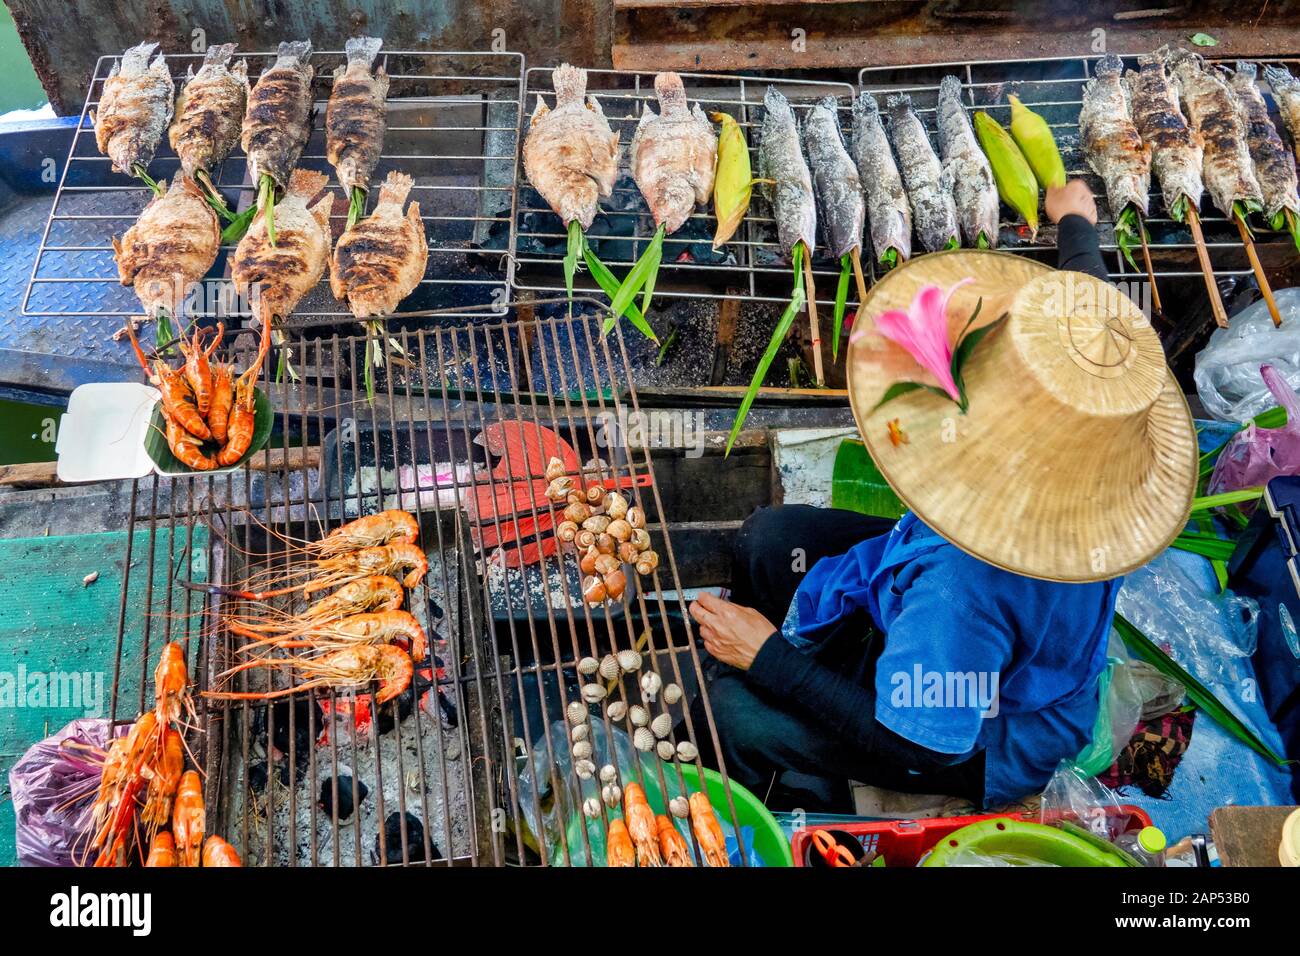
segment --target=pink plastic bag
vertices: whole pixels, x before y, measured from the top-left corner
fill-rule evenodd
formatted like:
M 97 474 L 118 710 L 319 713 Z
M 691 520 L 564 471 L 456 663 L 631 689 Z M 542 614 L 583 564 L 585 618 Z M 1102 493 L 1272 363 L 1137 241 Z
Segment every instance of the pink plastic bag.
M 1208 494 L 1215 494 L 1262 486 L 1275 477 L 1300 473 L 1300 400 L 1279 373 L 1269 364 L 1260 367 L 1262 378 L 1279 405 L 1287 411 L 1287 424 L 1277 429 L 1260 429 L 1252 422 L 1234 436 L 1219 455 L 1208 486 Z

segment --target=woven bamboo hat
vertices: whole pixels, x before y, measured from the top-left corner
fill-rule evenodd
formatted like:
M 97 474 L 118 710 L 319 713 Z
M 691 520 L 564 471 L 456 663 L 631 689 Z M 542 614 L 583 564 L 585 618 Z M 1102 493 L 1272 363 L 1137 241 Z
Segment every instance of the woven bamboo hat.
M 1184 396 L 1167 367 L 1159 340 L 1139 307 L 1112 286 L 1080 273 L 1057 271 L 1022 257 L 992 251 L 958 250 L 918 256 L 874 284 L 860 310 L 848 354 L 848 386 L 855 420 L 880 471 L 907 507 L 948 541 L 987 563 L 1030 577 L 1077 583 L 1112 578 L 1141 566 L 1166 547 L 1186 524 L 1199 466 L 1195 431 Z M 953 294 L 948 307 L 949 341 L 955 341 L 979 302 L 978 328 L 1006 316 L 1006 321 L 980 342 L 963 370 L 969 410 L 928 390 L 914 390 L 880 404 L 890 386 L 901 381 L 937 382 L 908 352 L 876 331 L 875 318 L 888 310 L 907 310 L 918 290 L 931 283 L 946 290 L 968 278 Z

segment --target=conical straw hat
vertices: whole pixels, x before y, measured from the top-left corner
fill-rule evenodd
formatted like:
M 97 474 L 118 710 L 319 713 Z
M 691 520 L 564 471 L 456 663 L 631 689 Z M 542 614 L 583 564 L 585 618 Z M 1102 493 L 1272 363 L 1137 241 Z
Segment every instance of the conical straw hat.
M 908 508 L 950 542 L 990 564 L 1030 577 L 1070 582 L 1110 579 L 1138 568 L 1168 546 L 1187 521 L 1198 470 L 1196 435 L 1186 402 L 1166 364 L 1160 342 L 1140 309 L 1112 286 L 1080 273 L 1058 271 L 1021 257 L 993 251 L 959 250 L 920 256 L 892 271 L 873 286 L 859 312 L 847 358 L 850 399 L 857 424 L 880 471 Z M 906 350 L 876 332 L 874 318 L 891 308 L 906 311 L 918 290 L 931 283 L 946 290 L 965 279 L 973 280 L 955 292 L 948 307 L 949 341 L 954 341 L 980 301 L 979 327 L 1006 315 L 1006 322 L 981 341 L 963 370 L 970 409 L 963 415 L 956 404 L 927 390 L 913 390 L 879 405 L 888 387 L 900 381 L 937 382 Z M 891 439 L 890 424 L 895 422 L 906 441 Z

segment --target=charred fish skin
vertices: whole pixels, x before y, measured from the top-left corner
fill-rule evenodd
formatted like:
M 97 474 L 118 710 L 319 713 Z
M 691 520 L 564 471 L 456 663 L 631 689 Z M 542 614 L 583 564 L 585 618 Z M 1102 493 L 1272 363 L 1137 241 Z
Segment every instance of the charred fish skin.
M 1271 219 L 1286 211 L 1300 214 L 1300 199 L 1297 195 L 1298 182 L 1295 157 L 1283 142 L 1269 115 L 1268 108 L 1256 83 L 1257 69 L 1254 63 L 1239 61 L 1228 82 L 1236 97 L 1244 120 L 1247 144 L 1262 195 L 1264 216 Z
M 1143 142 L 1151 149 L 1153 170 L 1160 188 L 1166 210 L 1172 215 L 1179 197 L 1185 197 L 1192 208 L 1199 208 L 1204 188 L 1202 180 L 1203 145 L 1200 135 L 1191 128 L 1179 105 L 1178 91 L 1165 66 L 1168 48 L 1138 57 L 1139 70 L 1126 72 L 1125 84 L 1134 124 Z
M 311 54 L 311 41 L 280 42 L 275 64 L 261 75 L 249 93 L 248 104 L 241 131 L 241 144 L 247 156 L 251 180 L 256 186 L 262 174 L 269 175 L 278 188 L 286 189 L 292 172 L 310 136 L 312 124 L 312 87 L 314 68 L 307 62 Z
M 846 147 L 840 125 L 838 103 L 834 96 L 826 96 L 809 110 L 803 124 L 804 143 L 811 172 L 818 217 L 829 252 L 838 259 L 861 247 L 865 218 L 865 205 L 858 171 Z
M 680 75 L 665 71 L 656 76 L 655 87 L 660 109 L 658 115 L 647 105 L 639 121 L 630 148 L 632 174 L 651 211 L 657 227 L 662 225 L 668 235 L 677 231 L 701 203 L 706 203 L 712 191 L 717 151 L 717 136 L 698 103 L 691 110 Z
M 98 107 L 92 117 L 98 150 L 110 158 L 115 171 L 133 176 L 135 167 L 147 168 L 172 117 L 175 93 L 174 83 L 164 58 L 160 53 L 150 64 L 149 57 L 158 48 L 158 43 L 143 43 L 126 51 L 105 80 Z
M 1223 77 L 1207 69 L 1201 57 L 1186 50 L 1179 50 L 1170 55 L 1170 63 L 1178 80 L 1185 113 L 1193 128 L 1201 135 L 1204 149 L 1202 179 L 1214 203 L 1226 217 L 1232 218 L 1234 203 L 1241 202 L 1254 209 L 1263 207 L 1263 195 L 1253 169 L 1243 121 L 1238 110 L 1235 97 Z
M 1264 65 L 1264 76 L 1272 91 L 1285 125 L 1289 132 L 1296 157 L 1300 160 L 1300 81 L 1284 67 L 1271 65 Z
M 347 64 L 335 70 L 332 91 L 327 104 L 326 121 L 326 154 L 346 195 L 351 196 L 354 187 L 365 191 L 381 155 L 386 127 L 386 103 L 390 79 L 382 65 L 372 75 L 371 68 L 382 46 L 382 38 L 358 37 L 347 40 L 345 48 Z
M 202 279 L 214 263 L 220 246 L 220 224 L 201 190 L 191 178 L 181 173 L 168 188 L 165 180 L 158 184 L 165 191 L 151 200 L 136 221 L 120 239 L 113 237 L 112 244 L 120 280 L 124 286 L 133 286 L 147 316 L 154 319 L 161 311 L 173 316 L 180 315 L 190 285 Z
M 584 231 L 589 228 L 597 212 L 599 200 L 610 196 L 617 176 L 619 135 L 612 130 L 596 98 L 586 95 L 587 75 L 584 69 L 565 64 L 555 69 L 552 77 L 556 100 L 554 108 L 548 107 L 539 93 L 523 148 L 525 172 L 529 181 L 567 227 L 572 221 L 578 221 Z
M 305 169 L 294 169 L 285 196 L 274 207 L 277 242 L 272 246 L 267 235 L 265 210 L 259 212 L 234 251 L 231 264 L 231 276 L 237 291 L 242 295 L 256 298 L 259 317 L 265 321 L 289 316 L 303 296 L 320 281 L 330 257 L 330 215 L 334 196 L 328 193 L 309 209 L 309 200 L 327 186 L 328 178 L 325 174 Z
M 418 285 L 427 269 L 428 249 L 419 203 L 413 201 L 404 213 L 402 207 L 413 185 L 410 175 L 394 171 L 389 173 L 380 189 L 375 209 L 368 217 L 359 221 L 338 239 L 331 261 L 330 288 L 337 299 L 346 300 L 353 315 L 359 319 L 390 314 Z
M 1151 160 L 1151 149 L 1143 141 L 1131 117 L 1126 91 L 1122 82 L 1123 66 L 1119 56 L 1108 54 L 1100 59 L 1094 69 L 1094 78 L 1084 84 L 1079 126 L 1086 158 L 1091 168 L 1104 181 L 1111 216 L 1116 219 L 1128 205 L 1132 205 L 1144 216 L 1148 213 Z
M 891 249 L 895 249 L 900 262 L 910 257 L 912 228 L 910 205 L 881 119 L 878 102 L 869 92 L 862 92 L 854 102 L 853 139 L 853 154 L 865 194 L 872 247 L 878 261 Z
M 937 121 L 941 158 L 947 176 L 952 185 L 953 199 L 961 232 L 967 246 L 997 246 L 1000 211 L 998 192 L 989 162 L 978 142 L 962 99 L 962 85 L 959 77 L 948 75 L 941 80 L 937 108 Z
M 902 179 L 911 205 L 914 225 L 923 247 L 928 251 L 936 251 L 960 245 L 960 232 L 950 183 L 931 144 L 929 135 L 920 118 L 913 109 L 910 96 L 906 94 L 894 94 L 887 99 L 886 110 L 890 119 L 890 129 Z
M 242 60 L 229 66 L 237 44 L 230 43 L 210 47 L 198 72 L 189 71 L 176 103 L 175 118 L 169 130 L 169 141 L 187 175 L 194 176 L 201 171 L 208 171 L 225 159 L 239 138 L 249 91 L 246 62 Z
M 797 121 L 786 97 L 774 87 L 768 86 L 764 100 L 764 117 L 758 154 L 759 178 L 770 180 L 763 188 L 774 215 L 780 244 L 784 253 L 791 255 L 796 244 L 803 241 L 808 256 L 814 251 L 817 226 L 817 217 L 810 172 L 802 152 Z

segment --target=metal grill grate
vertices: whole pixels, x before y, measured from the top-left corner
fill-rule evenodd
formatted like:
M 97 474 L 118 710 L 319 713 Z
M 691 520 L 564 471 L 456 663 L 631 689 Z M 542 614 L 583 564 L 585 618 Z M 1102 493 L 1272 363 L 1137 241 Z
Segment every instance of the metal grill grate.
M 463 317 L 483 314 L 476 306 L 495 305 L 503 316 L 512 268 L 507 254 L 515 195 L 513 176 L 522 102 L 523 56 L 511 53 L 384 51 L 391 80 L 384 151 L 372 179 L 377 182 L 395 168 L 415 178 L 412 199 L 421 201 L 430 255 L 425 276 L 406 304 L 408 309 L 453 309 Z M 24 316 L 73 317 L 138 314 L 141 309 L 132 290 L 119 285 L 110 240 L 131 226 L 151 196 L 140 182 L 113 172 L 110 160 L 97 152 L 90 114 L 98 104 L 104 83 L 118 56 L 99 58 L 21 305 Z M 325 158 L 323 116 L 335 66 L 346 61 L 342 52 L 325 51 L 312 53 L 317 97 L 315 127 L 299 164 L 333 174 Z M 212 175 L 232 209 L 248 207 L 256 199 L 256 187 L 248 182 L 245 157 L 238 146 Z M 286 325 L 332 324 L 348 320 L 351 316 L 329 293 L 327 277 L 301 303 Z M 235 301 L 226 270 L 231 247 L 223 246 L 209 280 L 203 314 L 248 315 Z M 171 179 L 180 164 L 164 137 L 149 172 L 156 180 Z M 188 67 L 202 62 L 202 53 L 166 56 L 179 88 Z M 274 53 L 237 54 L 249 63 L 250 84 L 275 60 Z M 334 221 L 339 232 L 346 217 L 346 202 L 336 190 Z
M 711 248 L 715 221 L 711 211 L 696 211 L 678 232 L 665 238 L 662 264 L 655 288 L 656 297 L 733 298 L 783 303 L 789 300 L 792 278 L 786 257 L 780 251 L 769 206 L 756 187 L 749 213 L 735 236 L 717 253 Z M 598 257 L 619 274 L 635 262 L 655 233 L 654 223 L 629 171 L 627 148 L 647 101 L 655 107 L 654 72 L 587 70 L 589 93 L 596 98 L 623 146 L 619 176 L 610 199 L 603 200 L 588 237 Z M 690 103 L 699 103 L 706 112 L 724 112 L 736 117 L 749 143 L 753 165 L 757 169 L 757 139 L 762 125 L 764 92 L 770 84 L 786 95 L 798 115 L 826 95 L 836 96 L 844 113 L 849 110 L 852 88 L 849 84 L 741 76 L 681 73 Z M 518 171 L 519 193 L 512 250 L 515 261 L 514 285 L 517 289 L 550 292 L 565 291 L 562 268 L 567 236 L 560 220 L 527 181 L 520 156 Z M 819 302 L 833 303 L 839 263 L 816 250 L 813 259 Z M 553 103 L 552 68 L 531 68 L 526 71 L 526 107 L 531 107 L 539 94 Z M 597 289 L 588 276 L 580 272 L 574 288 Z M 519 141 L 526 137 L 528 120 L 524 117 Z
M 365 401 L 360 379 L 366 339 L 336 336 L 289 342 L 302 378 L 297 382 L 273 382 L 271 355 L 261 385 L 276 407 L 276 435 L 248 468 L 226 475 L 140 479 L 132 489 L 131 541 L 148 528 L 149 555 L 128 554 L 118 645 L 133 615 L 167 623 L 168 635 L 185 641 L 201 687 L 259 691 L 292 686 L 264 671 L 240 674 L 229 685 L 215 677 L 239 657 L 221 617 L 244 602 L 185 589 L 186 580 L 227 583 L 300 561 L 283 537 L 314 540 L 356 515 L 400 506 L 417 517 L 431 567 L 422 585 L 407 595 L 407 607 L 425 626 L 438 657 L 397 700 L 378 706 L 374 691 L 354 696 L 318 688 L 271 701 L 199 701 L 203 733 L 194 741 L 206 764 L 209 832 L 224 833 L 249 864 L 601 864 L 599 842 L 609 810 L 588 829 L 570 823 L 566 813 L 600 792 L 598 782 L 578 779 L 568 752 L 565 710 L 578 696 L 577 658 L 638 648 L 648 670 L 687 691 L 677 706 L 648 700 L 632 675 L 613 686 L 612 697 L 680 720 L 678 741 L 716 744 L 714 721 L 695 723 L 686 703 L 707 693 L 648 450 L 627 444 L 628 433 L 612 425 L 640 412 L 621 332 L 602 337 L 598 310 L 587 315 L 397 333 L 409 361 L 390 370 L 372 404 Z M 528 565 L 511 545 L 510 527 L 551 512 L 536 482 L 510 478 L 541 467 L 537 429 L 550 429 L 576 450 L 586 480 L 622 480 L 632 503 L 642 507 L 662 565 L 620 604 L 588 608 L 576 588 L 576 557 L 526 537 L 513 543 L 540 549 L 540 561 Z M 654 794 L 693 789 L 698 763 L 625 758 L 618 765 L 620 782 L 641 781 L 659 813 L 667 810 Z M 167 559 L 166 594 L 149 587 L 142 609 L 126 606 L 130 576 Z M 205 561 L 175 562 L 166 542 L 187 541 L 206 534 Z M 593 740 L 609 740 L 616 726 L 599 706 L 589 709 Z M 719 818 L 731 827 L 738 822 L 724 768 Z M 323 449 L 319 468 L 294 449 L 301 444 Z M 525 436 L 520 444 L 498 444 L 495 435 L 514 431 Z M 357 797 L 353 813 L 340 812 L 340 795 Z M 252 348 L 241 341 L 236 360 L 246 362 Z
M 983 108 L 1005 126 L 1011 117 L 1004 93 L 1014 93 L 1047 120 L 1057 140 L 1068 175 L 1086 178 L 1097 197 L 1102 247 L 1118 265 L 1111 278 L 1120 281 L 1141 278 L 1116 250 L 1113 215 L 1106 204 L 1104 185 L 1086 164 L 1078 124 L 1083 88 L 1099 56 L 1001 61 L 955 62 L 904 67 L 866 67 L 859 72 L 859 88 L 874 93 L 884 106 L 884 96 L 894 92 L 908 92 L 937 145 L 935 114 L 940 79 L 950 73 L 962 78 L 970 112 Z M 1190 229 L 1168 217 L 1154 176 L 1151 187 L 1151 215 L 1146 219 L 1155 276 L 1174 278 L 1201 277 Z M 1235 225 L 1214 208 L 1207 195 L 1203 200 L 1201 221 L 1214 272 L 1219 276 L 1243 276 L 1252 271 Z M 1024 224 L 1002 223 L 1000 246 L 1055 265 L 1055 227 L 1045 220 L 1036 240 L 1030 240 Z M 1286 234 L 1260 233 L 1255 242 L 1265 267 L 1286 260 L 1294 251 Z M 1296 73 L 1300 59 L 1265 59 L 1256 62 L 1282 63 Z M 1137 69 L 1136 57 L 1123 57 L 1126 68 Z

